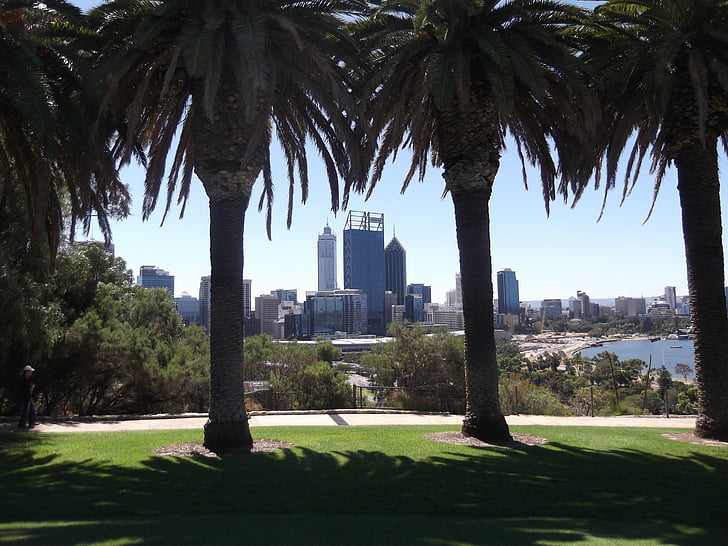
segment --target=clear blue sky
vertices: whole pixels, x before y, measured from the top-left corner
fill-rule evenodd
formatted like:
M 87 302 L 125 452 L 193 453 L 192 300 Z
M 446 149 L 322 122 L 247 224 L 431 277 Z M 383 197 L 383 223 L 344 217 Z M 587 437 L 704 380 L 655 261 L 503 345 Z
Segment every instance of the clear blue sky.
M 621 188 L 611 193 L 603 218 L 597 223 L 604 192 L 589 190 L 574 209 L 560 201 L 553 203 L 550 217 L 546 216 L 537 172 L 530 172 L 528 192 L 522 184 L 518 157 L 512 147 L 504 153 L 491 202 L 492 269 L 512 268 L 519 279 L 521 301 L 569 297 L 581 289 L 593 298 L 655 296 L 663 293 L 664 286 L 676 286 L 678 295 L 686 295 L 687 287 L 679 205 L 674 168 L 666 176 L 651 219 L 642 225 L 652 202 L 653 178 L 644 174 L 634 191 L 620 208 Z M 347 212 L 334 216 L 329 209 L 328 187 L 320 166 L 311 155 L 309 202 L 302 206 L 298 192 L 291 230 L 286 229 L 287 184 L 281 157 L 274 144 L 273 159 L 277 185 L 272 242 L 265 234 L 265 215 L 251 205 L 246 218 L 244 277 L 252 279 L 253 296 L 279 288 L 297 289 L 301 300 L 307 291 L 317 289 L 316 240 L 327 220 L 338 238 L 339 284 L 343 287 L 342 260 L 342 232 Z M 407 282 L 421 282 L 432 286 L 433 301 L 444 302 L 445 292 L 455 287 L 455 275 L 459 268 L 451 198 L 440 199 L 444 185 L 439 169 L 430 169 L 424 183 L 413 182 L 403 196 L 399 191 L 408 163 L 406 154 L 400 154 L 397 162 L 389 167 L 368 203 L 359 195 L 352 196 L 348 209 L 385 213 L 385 245 L 395 232 L 407 252 Z M 174 274 L 176 295 L 185 291 L 197 297 L 200 277 L 209 274 L 209 227 L 208 202 L 199 180 L 195 180 L 184 218 L 178 220 L 179 208 L 173 207 L 161 228 L 162 207 L 145 223 L 141 219 L 144 172 L 137 166 L 122 171 L 123 181 L 129 185 L 134 199 L 131 217 L 113 225 L 115 251 L 137 275 L 141 265 L 156 265 Z M 76 1 L 84 10 L 99 2 Z M 727 165 L 724 157 L 720 167 L 725 173 Z M 256 184 L 255 203 L 261 188 Z

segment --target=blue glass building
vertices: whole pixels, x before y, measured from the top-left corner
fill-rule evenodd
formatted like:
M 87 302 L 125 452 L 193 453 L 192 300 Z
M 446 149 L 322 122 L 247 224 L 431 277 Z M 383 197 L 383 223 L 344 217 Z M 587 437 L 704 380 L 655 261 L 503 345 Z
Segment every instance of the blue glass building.
M 152 265 L 144 265 L 140 267 L 140 273 L 137 279 L 137 284 L 138 284 L 145 288 L 163 288 L 167 289 L 171 297 L 174 297 L 174 277 L 167 271 Z
M 349 211 L 343 232 L 344 276 L 344 289 L 359 289 L 367 296 L 368 316 L 368 334 L 384 335 L 386 331 L 384 308 L 385 277 L 384 240 L 384 213 L 376 213 L 356 211 Z
M 421 294 L 417 294 L 409 293 L 405 299 L 405 319 L 413 323 L 419 322 L 423 322 L 423 312 L 424 308 L 423 303 L 423 298 Z
M 385 290 L 393 293 L 397 295 L 397 305 L 403 305 L 406 294 L 406 251 L 395 235 L 386 247 L 384 252 L 385 262 Z
M 308 294 L 305 304 L 305 314 L 308 318 L 308 333 L 311 338 L 318 336 L 330 336 L 342 331 L 349 335 L 365 333 L 368 325 L 367 306 L 367 296 L 358 290 L 335 290 L 333 291 L 320 291 Z
M 503 314 L 512 314 L 516 315 L 520 314 L 519 287 L 515 272 L 508 268 L 497 272 L 498 313 Z
M 407 286 L 407 294 L 414 294 L 421 295 L 423 304 L 431 303 L 432 300 L 431 295 L 431 286 L 420 283 L 412 283 Z

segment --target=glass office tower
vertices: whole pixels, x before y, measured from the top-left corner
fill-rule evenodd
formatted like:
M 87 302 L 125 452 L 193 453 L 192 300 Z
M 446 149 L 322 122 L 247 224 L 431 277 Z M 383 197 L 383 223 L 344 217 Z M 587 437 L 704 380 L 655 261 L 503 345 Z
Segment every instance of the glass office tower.
M 344 239 L 343 249 L 344 259 L 344 289 L 360 289 L 367 295 L 368 317 L 368 334 L 384 335 L 386 331 L 384 312 L 385 275 L 384 252 L 384 214 L 358 211 L 349 211 L 343 233 Z
M 515 272 L 508 268 L 497 272 L 498 313 L 504 314 L 520 314 L 519 288 Z

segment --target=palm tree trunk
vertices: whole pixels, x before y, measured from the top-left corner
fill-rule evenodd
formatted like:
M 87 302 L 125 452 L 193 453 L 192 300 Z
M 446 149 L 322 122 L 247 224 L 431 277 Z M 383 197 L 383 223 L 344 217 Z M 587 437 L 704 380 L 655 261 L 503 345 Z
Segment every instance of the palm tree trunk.
M 497 443 L 513 441 L 500 406 L 498 390 L 498 375 L 493 320 L 493 292 L 489 221 L 489 201 L 491 189 L 480 184 L 455 186 L 448 177 L 448 185 L 454 206 L 461 275 L 465 338 L 466 412 L 462 428 L 463 435 L 474 437 L 486 442 Z
M 249 199 L 242 195 L 236 198 L 210 199 L 211 314 L 210 321 L 211 398 L 209 419 L 205 426 L 205 447 L 216 452 L 237 449 L 250 449 L 253 443 L 248 423 L 248 416 L 245 409 L 243 367 L 243 230 L 245 213 Z
M 699 412 L 695 432 L 699 436 L 728 442 L 728 314 L 726 310 L 724 275 L 724 264 L 717 151 L 717 143 L 714 139 L 704 147 L 698 143 L 684 146 L 675 161 L 678 173 L 678 188 L 681 204 L 691 313 L 695 339 L 695 358 L 696 380 L 699 391 Z
M 204 446 L 215 452 L 250 449 L 253 445 L 244 401 L 243 312 L 243 236 L 245 216 L 253 186 L 263 166 L 263 152 L 252 155 L 245 165 L 241 165 L 241 158 L 245 157 L 250 132 L 249 122 L 241 111 L 236 82 L 231 78 L 232 69 L 221 79 L 211 118 L 204 115 L 202 111 L 195 111 L 194 126 L 196 156 L 194 169 L 204 186 L 210 205 L 210 259 L 211 265 L 210 350 L 211 392 L 209 419 L 205 426 Z

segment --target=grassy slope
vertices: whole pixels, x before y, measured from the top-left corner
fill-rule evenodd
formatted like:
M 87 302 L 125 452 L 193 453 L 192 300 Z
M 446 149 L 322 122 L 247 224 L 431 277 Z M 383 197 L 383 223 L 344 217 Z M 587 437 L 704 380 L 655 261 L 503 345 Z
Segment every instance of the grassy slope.
M 9 448 L 0 452 L 0 540 L 17 544 L 173 544 L 554 544 L 587 542 L 610 544 L 723 544 L 728 530 L 723 524 L 728 498 L 728 448 L 690 445 L 662 438 L 664 430 L 549 427 L 513 427 L 513 431 L 547 436 L 549 445 L 536 447 L 478 449 L 423 440 L 424 433 L 448 427 L 399 427 L 255 428 L 254 436 L 290 440 L 296 447 L 271 454 L 221 459 L 183 459 L 152 456 L 154 446 L 201 440 L 201 431 L 182 431 L 56 434 L 8 434 L 0 437 L 0 443 Z

